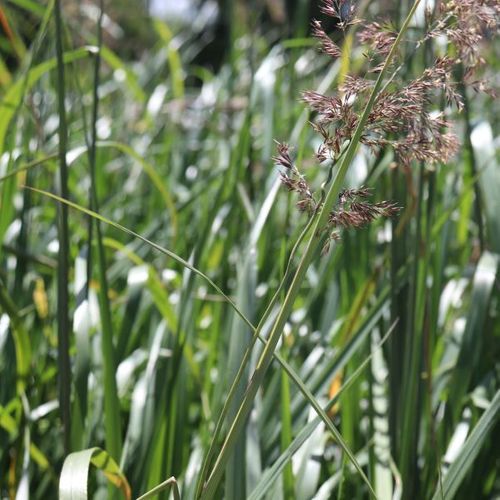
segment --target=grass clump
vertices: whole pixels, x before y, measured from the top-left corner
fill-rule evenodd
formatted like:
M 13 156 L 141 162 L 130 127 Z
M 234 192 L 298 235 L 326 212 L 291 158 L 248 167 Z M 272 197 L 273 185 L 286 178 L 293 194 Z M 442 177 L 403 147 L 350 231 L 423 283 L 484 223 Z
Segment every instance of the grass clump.
M 0 348 L 0 491 L 3 496 L 102 496 L 200 498 L 486 498 L 499 493 L 494 441 L 498 425 L 498 248 L 494 189 L 500 182 L 494 163 L 493 96 L 488 83 L 499 11 L 498 1 L 482 0 L 401 3 L 390 22 L 383 16 L 385 2 L 324 1 L 310 31 L 321 52 L 303 37 L 274 42 L 275 31 L 259 31 L 259 11 L 231 8 L 231 50 L 220 70 L 212 71 L 193 62 L 205 44 L 196 31 L 181 31 L 159 19 L 148 21 L 157 42 L 136 62 L 121 60 L 110 38 L 118 32 L 102 2 L 92 11 L 71 12 L 55 1 L 36 9 L 30 2 L 8 3 L 2 18 L 13 29 L 19 8 L 38 19 L 39 31 L 16 73 L 3 68 L 0 128 L 1 163 Z M 89 481 L 90 466 L 104 472 Z M 254 29 L 245 31 L 245 15 Z

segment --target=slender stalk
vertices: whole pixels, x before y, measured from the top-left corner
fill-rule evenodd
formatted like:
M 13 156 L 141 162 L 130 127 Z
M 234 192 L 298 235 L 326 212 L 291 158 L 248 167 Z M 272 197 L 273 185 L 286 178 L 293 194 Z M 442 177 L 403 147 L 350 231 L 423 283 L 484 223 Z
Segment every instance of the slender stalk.
M 68 207 L 59 203 L 58 210 L 58 238 L 59 242 L 58 259 L 57 301 L 58 333 L 59 397 L 59 401 L 63 428 L 64 449 L 66 454 L 70 453 L 71 420 L 70 409 L 71 385 L 71 374 L 69 350 L 70 323 L 69 318 L 69 293 L 68 289 L 69 273 L 69 240 Z M 67 141 L 68 136 L 65 106 L 65 81 L 62 38 L 63 36 L 61 6 L 60 0 L 56 0 L 54 9 L 56 33 L 57 83 L 59 126 L 58 132 L 59 138 L 59 190 L 62 198 L 69 199 L 68 182 L 68 169 L 66 161 Z
M 263 481 L 267 476 L 272 475 L 278 472 L 282 472 L 287 463 L 292 459 L 293 454 L 297 452 L 314 430 L 320 422 L 320 416 L 317 416 L 299 431 L 293 440 L 282 453 L 280 457 L 263 475 Z M 393 332 L 397 322 L 396 321 L 389 329 L 382 340 L 377 344 L 369 355 L 343 383 L 339 390 L 328 402 L 322 409 L 324 413 L 330 412 L 333 408 L 351 387 L 368 365 L 372 358 L 375 351 L 381 348 Z M 261 488 L 262 480 L 257 487 L 250 494 L 249 499 L 254 500 L 263 498 L 267 490 L 267 487 Z M 280 459 L 285 456 L 288 457 L 283 461 Z M 267 482 L 268 486 L 274 484 Z
M 459 87 L 463 99 L 464 109 L 465 137 L 464 137 L 471 173 L 472 178 L 476 177 L 477 173 L 477 163 L 475 154 L 471 139 L 472 131 L 470 112 L 470 105 L 467 93 L 467 91 L 462 79 L 460 79 Z M 474 208 L 476 221 L 478 228 L 478 235 L 481 254 L 485 250 L 485 235 L 482 211 L 482 197 L 479 185 L 475 182 L 474 187 Z
M 416 494 L 417 482 L 417 449 L 421 429 L 418 423 L 423 415 L 424 391 L 422 372 L 425 360 L 424 356 L 426 341 L 426 324 L 428 320 L 427 295 L 427 285 L 426 280 L 429 258 L 429 240 L 426 236 L 426 229 L 430 227 L 429 212 L 431 208 L 428 194 L 428 178 L 425 164 L 421 161 L 419 172 L 419 183 L 418 196 L 416 202 L 416 225 L 412 249 L 414 257 L 411 283 L 409 295 L 409 308 L 407 332 L 408 343 L 404 353 L 404 370 L 402 378 L 402 385 L 404 392 L 401 396 L 402 408 L 400 426 L 402 431 L 399 461 L 398 465 L 403 481 L 403 490 L 405 497 L 410 498 Z M 433 59 L 432 43 L 428 39 L 424 46 L 422 66 L 427 67 Z
M 97 255 L 98 274 L 100 283 L 99 294 L 99 302 L 102 330 L 102 351 L 104 378 L 104 402 L 105 422 L 106 448 L 109 454 L 116 460 L 120 459 L 122 444 L 120 412 L 120 406 L 117 393 L 116 378 L 116 366 L 115 351 L 113 343 L 113 331 L 106 273 L 106 262 L 100 221 L 94 218 Z M 97 139 L 96 124 L 98 116 L 98 110 L 99 98 L 98 94 L 101 54 L 102 40 L 102 22 L 104 10 L 103 0 L 99 2 L 100 13 L 97 25 L 97 40 L 98 50 L 95 55 L 94 68 L 93 101 L 91 121 L 91 135 L 88 153 L 90 168 L 91 185 L 90 190 L 90 201 L 92 210 L 99 212 L 99 207 L 96 184 L 96 147 Z M 89 237 L 92 238 L 92 231 L 89 227 Z M 89 274 L 91 262 L 89 256 Z M 89 241 L 89 248 L 93 242 Z
M 419 428 L 416 424 L 421 408 L 421 387 L 422 349 L 422 326 L 425 304 L 424 298 L 425 294 L 422 276 L 425 263 L 425 255 L 422 255 L 422 231 L 424 212 L 424 202 L 425 166 L 422 162 L 420 166 L 419 181 L 419 191 L 417 203 L 417 225 L 413 248 L 414 256 L 409 301 L 411 305 L 407 328 L 409 341 L 404 353 L 403 387 L 405 393 L 401 395 L 401 400 L 407 402 L 402 407 L 400 424 L 402 429 L 399 467 L 404 483 L 405 495 L 412 491 L 415 485 L 414 473 L 416 462 L 416 449 L 419 433 Z
M 180 500 L 181 498 L 177 482 L 175 477 L 171 477 L 146 493 L 140 496 L 137 500 L 144 500 L 158 496 L 158 494 L 169 489 L 171 490 L 174 498 L 174 500 Z
M 5 175 L 0 178 L 0 183 L 10 178 L 15 176 L 20 173 L 28 170 L 32 168 L 43 164 L 59 157 L 58 152 L 53 154 L 49 155 L 39 159 L 31 161 L 20 167 L 10 171 Z
M 226 418 L 232 401 L 236 393 L 236 390 L 250 359 L 251 352 L 258 338 L 265 343 L 260 334 L 264 324 L 268 318 L 284 287 L 291 275 L 292 263 L 299 246 L 307 235 L 315 219 L 311 217 L 292 249 L 284 275 L 282 280 L 259 322 L 256 328 L 252 326 L 254 333 L 252 338 L 241 361 L 240 366 L 227 396 L 213 432 L 210 446 L 203 460 L 202 465 L 198 478 L 196 498 L 200 496 L 202 492 L 203 483 L 208 473 L 208 468 L 216 451 L 219 436 Z
M 354 135 L 327 195 L 324 204 L 316 218 L 313 231 L 276 320 L 270 334 L 268 342 L 258 362 L 249 384 L 237 415 L 229 431 L 216 463 L 204 489 L 201 498 L 206 499 L 214 498 L 227 461 L 252 407 L 255 396 L 264 379 L 265 374 L 270 364 L 275 349 L 306 274 L 308 268 L 311 263 L 321 241 L 322 228 L 326 226 L 330 212 L 336 202 L 346 174 L 356 152 L 366 123 L 377 97 L 390 64 L 415 12 L 420 0 L 416 0 L 409 14 L 403 24 L 397 38 L 394 43 L 376 82 L 368 102 L 355 130 Z
M 280 448 L 281 452 L 285 451 L 292 441 L 292 418 L 290 409 L 291 403 L 289 380 L 283 372 L 281 374 L 281 416 L 282 426 L 280 440 Z M 285 500 L 293 500 L 294 496 L 294 477 L 292 467 L 289 462 L 284 468 L 282 480 L 283 484 L 283 495 Z

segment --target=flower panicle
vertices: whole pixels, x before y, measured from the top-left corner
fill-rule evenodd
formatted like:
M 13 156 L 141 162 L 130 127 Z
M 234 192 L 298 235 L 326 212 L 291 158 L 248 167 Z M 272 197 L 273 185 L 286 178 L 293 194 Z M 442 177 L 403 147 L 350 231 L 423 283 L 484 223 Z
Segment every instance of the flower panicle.
M 277 165 L 279 165 L 287 170 L 291 171 L 296 170 L 296 168 L 291 158 L 290 153 L 290 146 L 286 143 L 282 143 L 275 141 L 277 145 L 277 150 L 278 154 L 272 158 L 273 162 Z
M 367 201 L 371 194 L 371 189 L 364 187 L 356 189 L 347 189 L 340 192 L 338 199 L 338 207 L 330 212 L 328 220 L 328 228 L 329 234 L 322 250 L 322 256 L 329 252 L 332 242 L 341 240 L 340 229 L 357 229 L 365 226 L 382 217 L 389 218 L 395 216 L 400 212 L 401 208 L 395 202 L 386 201 L 371 203 Z
M 481 56 L 481 45 L 486 33 L 497 30 L 500 16 L 500 2 L 496 0 L 447 0 L 441 2 L 439 8 L 440 16 L 434 27 L 428 31 L 427 38 L 445 37 L 456 47 L 458 54 L 458 59 L 466 69 L 475 68 L 486 63 Z
M 362 227 L 372 222 L 380 217 L 392 217 L 398 213 L 401 209 L 396 204 L 388 201 L 384 201 L 376 203 L 358 202 L 353 202 L 348 209 L 342 208 L 331 212 L 329 216 L 329 222 L 331 226 L 335 228 L 340 227 L 345 229 Z
M 320 11 L 327 16 L 337 21 L 337 24 L 340 29 L 345 30 L 350 26 L 362 22 L 356 16 L 356 6 L 354 0 L 323 0 L 320 6 Z
M 341 57 L 341 50 L 337 44 L 327 35 L 322 26 L 321 22 L 317 20 L 312 20 L 312 35 L 320 41 L 320 50 L 324 53 L 335 59 Z
M 403 81 L 401 74 L 403 52 L 398 51 L 392 61 L 390 74 L 376 97 L 359 140 L 368 150 L 377 154 L 390 147 L 395 152 L 395 164 L 408 170 L 417 162 L 432 168 L 436 164 L 449 162 L 459 149 L 459 141 L 449 120 L 450 111 L 454 108 L 460 112 L 464 106 L 462 83 L 479 92 L 495 95 L 483 81 L 476 79 L 476 71 L 484 62 L 481 56 L 481 44 L 488 33 L 499 28 L 500 0 L 441 0 L 435 9 L 425 11 L 425 34 L 415 45 L 417 49 L 424 41 L 445 36 L 456 49 L 438 58 L 411 81 Z M 388 21 L 364 22 L 358 33 L 358 40 L 365 48 L 367 65 L 364 77 L 347 75 L 337 90 L 331 95 L 311 90 L 302 91 L 301 98 L 313 112 L 310 125 L 321 141 L 315 152 L 315 158 L 321 166 L 329 169 L 328 183 L 345 146 L 352 140 L 374 85 L 373 73 L 379 73 L 398 36 L 398 30 Z M 368 188 L 362 187 L 357 189 L 346 189 L 340 193 L 337 206 L 329 215 L 327 227 L 321 229 L 331 233 L 325 246 L 327 252 L 331 242 L 339 239 L 341 230 L 362 227 L 382 217 L 393 217 L 401 208 L 391 201 L 370 202 L 371 192 Z M 288 144 L 278 144 L 278 152 L 274 160 L 281 168 L 281 181 L 288 190 L 297 193 L 299 210 L 312 214 L 320 207 L 323 194 L 315 197 L 311 187 L 292 161 Z M 353 0 L 322 0 L 321 13 L 335 20 L 336 28 L 343 30 L 350 24 L 358 23 Z M 341 47 L 326 33 L 322 22 L 314 20 L 311 27 L 312 35 L 319 40 L 320 51 L 336 59 L 341 55 Z M 440 110 L 433 105 L 437 97 L 443 104 Z
M 375 22 L 366 23 L 360 31 L 358 35 L 358 38 L 361 43 L 368 45 L 373 52 L 381 56 L 387 56 L 397 38 L 397 31 L 389 22 L 381 23 L 374 21 Z
M 366 225 L 380 217 L 391 217 L 397 214 L 400 209 L 395 203 L 387 201 L 372 203 L 368 201 L 372 194 L 372 189 L 362 186 L 360 188 L 354 189 L 345 189 L 339 192 L 337 208 L 329 213 L 329 223 L 334 228 L 338 227 L 345 228 L 358 228 Z
M 275 164 L 283 169 L 280 173 L 280 179 L 283 185 L 291 192 L 295 192 L 298 196 L 297 208 L 302 212 L 312 213 L 316 207 L 316 203 L 313 196 L 312 190 L 302 174 L 298 170 L 293 161 L 290 154 L 290 148 L 288 144 L 277 142 L 277 148 L 278 154 L 272 158 Z

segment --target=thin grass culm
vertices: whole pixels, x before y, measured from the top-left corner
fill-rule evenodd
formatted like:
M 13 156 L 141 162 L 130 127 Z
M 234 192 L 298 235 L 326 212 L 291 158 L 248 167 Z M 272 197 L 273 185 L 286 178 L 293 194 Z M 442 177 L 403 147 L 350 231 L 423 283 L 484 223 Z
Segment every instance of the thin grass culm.
M 59 392 L 59 399 L 64 432 L 64 448 L 67 455 L 71 449 L 71 374 L 69 350 L 70 346 L 69 295 L 68 285 L 69 279 L 69 237 L 68 208 L 61 205 L 58 210 L 58 233 L 59 239 L 58 262 L 58 291 L 57 295 L 58 327 Z M 57 74 L 58 90 L 59 134 L 59 187 L 61 195 L 65 199 L 69 198 L 68 179 L 68 168 L 66 160 L 68 132 L 65 103 L 65 74 L 63 58 L 63 30 L 61 2 L 56 0 L 54 8 L 56 31 Z

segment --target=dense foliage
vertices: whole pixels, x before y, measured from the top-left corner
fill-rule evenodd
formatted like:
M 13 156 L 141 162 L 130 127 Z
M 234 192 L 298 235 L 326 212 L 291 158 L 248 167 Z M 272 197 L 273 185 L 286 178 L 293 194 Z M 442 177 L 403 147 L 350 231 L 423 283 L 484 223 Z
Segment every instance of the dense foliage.
M 125 497 L 174 492 L 184 498 L 321 499 L 336 498 L 479 499 L 500 496 L 500 310 L 498 270 L 500 254 L 500 172 L 497 161 L 497 117 L 494 86 L 497 65 L 498 0 L 383 2 L 327 0 L 314 8 L 318 19 L 309 27 L 309 2 L 228 2 L 204 2 L 187 26 L 148 16 L 137 4 L 8 0 L 0 5 L 0 492 L 1 498 L 56 498 L 113 497 L 118 486 Z

